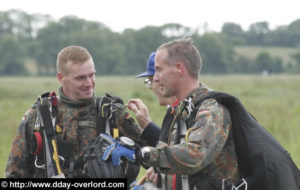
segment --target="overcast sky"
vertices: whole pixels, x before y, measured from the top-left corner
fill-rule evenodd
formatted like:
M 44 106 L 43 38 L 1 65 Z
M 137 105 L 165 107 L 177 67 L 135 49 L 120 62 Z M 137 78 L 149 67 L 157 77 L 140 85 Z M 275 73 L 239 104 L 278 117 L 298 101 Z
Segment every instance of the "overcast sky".
M 92 21 L 97 21 L 101 22 L 116 32 L 121 32 L 126 28 L 130 28 L 139 29 L 147 25 L 160 26 L 167 23 L 178 23 L 193 28 L 202 28 L 206 22 L 210 30 L 216 31 L 220 31 L 224 22 L 233 22 L 242 26 L 244 30 L 248 29 L 249 25 L 256 22 L 267 21 L 272 29 L 280 25 L 287 25 L 300 17 L 300 0 L 204 0 L 120 0 L 3 0 L 0 5 L 0 11 L 6 11 L 10 9 L 18 9 L 26 12 L 30 14 L 36 13 L 47 14 L 51 15 L 56 20 L 67 15 L 72 15 Z

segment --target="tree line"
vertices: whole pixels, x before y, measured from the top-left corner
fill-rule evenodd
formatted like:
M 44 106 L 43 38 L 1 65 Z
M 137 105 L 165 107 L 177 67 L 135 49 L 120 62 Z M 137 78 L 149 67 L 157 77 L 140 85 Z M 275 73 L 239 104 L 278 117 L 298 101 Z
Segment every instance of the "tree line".
M 200 53 L 204 64 L 203 73 L 219 74 L 230 73 L 259 73 L 265 70 L 272 73 L 293 72 L 300 73 L 300 50 L 293 54 L 289 55 L 297 64 L 284 64 L 280 57 L 273 56 L 266 52 L 262 52 L 253 60 L 247 57 L 239 55 L 234 51 L 234 46 L 267 46 L 300 47 L 300 18 L 285 26 L 280 26 L 275 29 L 270 30 L 268 22 L 259 22 L 251 24 L 248 30 L 244 31 L 240 25 L 235 23 L 224 23 L 221 32 L 212 32 L 208 31 L 202 32 L 198 29 L 194 29 L 175 23 L 166 24 L 158 27 L 154 26 L 147 26 L 138 30 L 130 29 L 125 29 L 122 33 L 114 32 L 107 26 L 100 22 L 90 21 L 73 16 L 65 16 L 56 22 L 50 15 L 36 14 L 28 14 L 20 10 L 11 10 L 0 13 L 0 75 L 28 75 L 32 74 L 41 75 L 53 75 L 56 71 L 56 57 L 59 50 L 68 45 L 78 45 L 86 47 L 89 50 L 93 57 L 98 75 L 134 75 L 145 70 L 145 65 L 150 52 L 155 51 L 160 44 L 177 38 L 186 37 L 191 37 Z

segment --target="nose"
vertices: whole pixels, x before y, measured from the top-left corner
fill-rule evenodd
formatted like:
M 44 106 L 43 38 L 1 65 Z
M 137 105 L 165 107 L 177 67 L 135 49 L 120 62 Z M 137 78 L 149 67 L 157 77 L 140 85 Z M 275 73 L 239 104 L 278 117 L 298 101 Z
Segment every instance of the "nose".
M 85 81 L 86 86 L 93 86 L 95 81 L 94 80 L 93 78 L 89 77 L 87 77 L 86 82 Z
M 159 82 L 159 75 L 156 71 L 153 77 L 153 82 L 157 82 L 155 83 Z

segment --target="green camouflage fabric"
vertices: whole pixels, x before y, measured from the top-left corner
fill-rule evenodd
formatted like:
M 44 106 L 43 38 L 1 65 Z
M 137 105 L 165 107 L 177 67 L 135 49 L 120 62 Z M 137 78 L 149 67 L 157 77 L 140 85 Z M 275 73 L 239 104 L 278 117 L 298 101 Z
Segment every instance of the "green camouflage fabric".
M 119 109 L 114 113 L 115 122 L 121 134 L 130 138 L 138 145 L 140 146 L 144 146 L 148 145 L 146 141 L 145 140 L 141 138 L 142 132 L 143 134 L 144 129 L 138 125 L 132 117 L 129 117 L 129 115 L 125 107 L 125 105 L 121 105 Z
M 238 179 L 238 170 L 237 159 L 235 151 L 235 147 L 231 130 L 231 119 L 227 109 L 213 99 L 209 99 L 202 102 L 194 119 L 194 123 L 187 131 L 184 143 L 178 144 L 174 144 L 177 129 L 174 121 L 171 127 L 169 134 L 168 144 L 164 143 L 161 140 L 156 148 L 151 148 L 150 159 L 147 164 L 150 166 L 154 166 L 159 172 L 167 174 L 165 181 L 167 185 L 167 189 L 172 189 L 173 179 L 174 174 L 180 174 L 189 175 L 190 184 L 194 184 L 203 181 L 219 180 L 226 178 L 235 183 Z M 200 87 L 196 89 L 187 96 L 187 99 L 191 98 L 194 105 L 198 100 L 210 90 L 206 85 L 200 83 Z M 189 116 L 189 115 L 186 109 L 180 115 L 179 113 L 183 104 L 181 101 L 177 108 L 175 117 L 178 118 L 182 122 L 186 122 Z
M 83 155 L 84 148 L 92 144 L 98 135 L 96 125 L 96 97 L 87 100 L 77 101 L 76 102 L 72 101 L 65 96 L 60 87 L 60 94 L 58 104 L 58 113 L 57 124 L 61 127 L 61 132 L 56 132 L 56 139 L 61 139 L 72 145 L 71 159 L 75 161 Z M 6 169 L 6 177 L 11 178 L 24 178 L 41 177 L 39 176 L 35 176 L 35 169 L 34 162 L 35 156 L 29 152 L 30 146 L 32 142 L 30 136 L 32 135 L 37 115 L 37 107 L 36 102 L 24 115 L 14 138 Z M 133 137 L 140 138 L 138 134 L 142 133 L 140 127 L 135 124 L 136 129 L 131 129 L 137 133 L 127 133 L 125 135 L 134 140 L 138 140 Z M 73 173 L 73 177 L 86 177 L 81 166 L 79 168 L 75 166 L 75 169 Z M 122 123 L 122 119 L 118 118 L 119 122 L 116 124 L 120 131 L 124 131 L 120 123 Z M 68 174 L 69 166 L 63 166 L 62 170 L 64 174 Z M 61 149 L 58 145 L 58 151 Z M 123 110 L 122 112 L 127 112 Z

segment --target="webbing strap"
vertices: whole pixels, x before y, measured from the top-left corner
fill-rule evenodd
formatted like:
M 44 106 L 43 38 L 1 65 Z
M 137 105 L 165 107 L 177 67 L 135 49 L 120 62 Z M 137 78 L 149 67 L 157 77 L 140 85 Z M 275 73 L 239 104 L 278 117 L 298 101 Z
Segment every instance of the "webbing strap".
M 38 107 L 40 112 L 44 128 L 45 143 L 46 155 L 46 163 L 47 173 L 47 177 L 54 177 L 62 174 L 58 158 L 57 146 L 55 136 L 55 132 L 50 114 L 51 114 L 48 105 L 43 104 Z
M 110 135 L 110 125 L 108 120 L 106 120 L 105 131 L 106 134 Z
M 103 99 L 103 97 L 97 97 L 96 100 L 96 114 L 97 116 L 96 121 L 96 125 L 98 134 L 102 133 L 106 133 L 107 132 L 107 128 L 106 130 L 108 124 L 106 123 L 108 122 L 103 116 L 101 112 L 101 106 Z M 105 125 L 105 129 L 104 127 Z
M 185 138 L 187 130 L 187 128 L 185 120 L 181 120 L 180 131 L 180 142 L 181 144 L 185 142 Z M 188 190 L 189 190 L 189 185 L 188 176 L 186 175 L 181 175 L 181 181 L 182 181 L 181 185 L 182 185 L 181 189 Z

